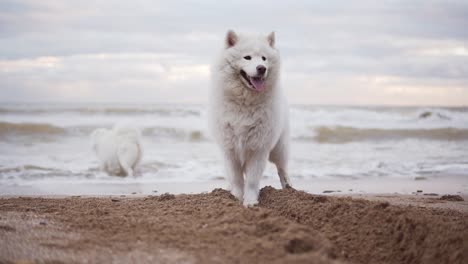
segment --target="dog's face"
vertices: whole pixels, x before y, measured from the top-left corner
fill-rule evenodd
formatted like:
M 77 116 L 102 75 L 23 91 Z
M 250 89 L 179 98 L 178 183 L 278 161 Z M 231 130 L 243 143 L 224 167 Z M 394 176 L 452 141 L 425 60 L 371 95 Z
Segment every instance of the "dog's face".
M 246 88 L 257 92 L 261 92 L 268 88 L 269 79 L 272 79 L 273 72 L 277 71 L 279 55 L 277 51 L 274 47 L 275 43 L 275 36 L 273 32 L 267 36 L 254 36 L 238 35 L 233 31 L 228 31 L 225 41 L 226 43 L 225 57 L 230 66 L 236 71 L 237 76 Z

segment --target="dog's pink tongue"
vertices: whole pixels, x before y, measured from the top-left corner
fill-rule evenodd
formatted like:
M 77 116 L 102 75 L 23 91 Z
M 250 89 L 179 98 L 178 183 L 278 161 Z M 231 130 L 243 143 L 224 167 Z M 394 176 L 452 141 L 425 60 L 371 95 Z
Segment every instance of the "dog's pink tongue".
M 254 87 L 256 91 L 262 91 L 264 87 L 263 84 L 264 86 L 264 81 L 260 78 L 251 78 L 251 82 Z

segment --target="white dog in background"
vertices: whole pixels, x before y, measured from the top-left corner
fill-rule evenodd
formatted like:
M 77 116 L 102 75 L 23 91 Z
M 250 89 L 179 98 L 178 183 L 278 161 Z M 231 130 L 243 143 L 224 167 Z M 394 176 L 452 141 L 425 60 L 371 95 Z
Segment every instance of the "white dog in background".
M 225 40 L 225 48 L 222 55 L 212 69 L 212 74 L 214 82 L 211 101 L 211 124 L 216 141 L 220 146 L 224 156 L 226 171 L 232 194 L 238 198 L 246 207 L 258 204 L 259 184 L 268 159 L 276 165 L 282 187 L 291 187 L 287 172 L 289 133 L 288 108 L 286 100 L 282 93 L 279 83 L 280 60 L 279 53 L 275 46 L 275 36 L 273 32 L 267 36 L 237 34 L 233 31 L 228 31 Z
M 135 169 L 142 157 L 142 149 L 140 137 L 140 132 L 138 129 L 126 126 L 116 126 L 112 129 L 97 129 L 91 134 L 93 149 L 99 160 L 101 169 L 111 175 L 126 176 L 133 176 Z

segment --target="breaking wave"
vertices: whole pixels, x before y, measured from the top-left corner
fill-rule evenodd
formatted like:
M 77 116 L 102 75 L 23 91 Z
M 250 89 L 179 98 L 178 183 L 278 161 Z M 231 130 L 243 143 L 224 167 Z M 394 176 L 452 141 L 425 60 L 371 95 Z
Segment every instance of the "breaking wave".
M 323 126 L 315 129 L 315 135 L 308 137 L 301 137 L 298 139 L 307 140 L 313 140 L 322 143 L 343 143 L 355 141 L 375 141 L 390 140 L 413 139 L 440 140 L 443 141 L 449 141 L 468 140 L 468 129 L 452 128 L 417 129 L 385 129 L 363 128 L 359 128 L 340 126 L 331 127 Z
M 144 136 L 153 137 L 159 137 L 172 138 L 184 140 L 195 141 L 199 141 L 206 140 L 206 138 L 201 130 L 186 130 L 178 128 L 156 127 L 150 127 L 148 128 L 143 129 L 142 133 Z
M 392 129 L 370 128 L 360 128 L 344 126 L 321 126 L 309 129 L 309 132 L 294 136 L 291 139 L 301 141 L 311 141 L 319 143 L 344 143 L 356 141 L 379 141 L 390 140 L 413 139 L 452 141 L 468 140 L 468 129 L 458 128 L 442 128 L 420 129 Z M 87 137 L 96 129 L 101 127 L 93 126 L 83 126 L 61 127 L 43 123 L 18 123 L 0 122 L 0 140 L 17 136 L 40 137 L 53 137 L 66 136 Z M 190 129 L 170 127 L 154 126 L 156 127 L 146 127 L 141 130 L 143 136 L 158 139 L 168 139 L 188 141 L 194 142 L 207 140 L 206 133 L 199 129 Z
M 60 184 L 91 181 L 98 183 L 147 183 L 179 181 L 188 182 L 221 178 L 223 171 L 219 150 L 210 141 L 206 107 L 202 105 L 180 104 L 64 103 L 36 104 L 14 103 L 0 103 L 0 185 L 5 186 L 38 184 L 47 191 L 50 182 Z M 468 117 L 468 107 L 453 108 L 445 107 L 360 107 L 290 106 L 291 137 L 294 154 L 291 158 L 291 177 L 306 179 L 329 177 L 363 178 L 368 177 L 405 177 L 451 175 L 467 175 Z M 116 124 L 131 125 L 141 130 L 145 151 L 138 177 L 125 179 L 110 176 L 99 170 L 99 163 L 92 151 L 90 135 L 96 128 L 110 128 Z M 273 165 L 266 169 L 265 175 L 277 175 Z
M 0 140 L 14 141 L 16 137 L 24 138 L 44 139 L 48 141 L 55 140 L 61 137 L 74 137 L 87 138 L 96 128 L 110 128 L 115 124 L 122 122 L 140 128 L 143 136 L 153 139 L 196 142 L 208 140 L 208 134 L 204 106 L 198 105 L 91 104 L 60 104 L 54 105 L 38 104 L 34 105 L 22 104 L 2 104 L 0 108 Z M 334 107 L 304 106 L 292 106 L 290 110 L 291 134 L 292 140 L 322 143 L 343 143 L 357 141 L 377 141 L 405 139 L 417 139 L 447 141 L 468 140 L 468 108 L 464 107 L 455 108 L 433 107 L 411 108 Z
M 36 107 L 8 108 L 0 108 L 0 114 L 7 114 L 24 115 L 31 114 L 36 115 L 59 114 L 69 114 L 92 115 L 100 114 L 105 115 L 141 115 L 143 114 L 163 116 L 177 116 L 181 117 L 188 116 L 200 116 L 200 111 L 195 109 L 188 109 L 173 107 L 157 108 L 159 107 L 148 107 L 144 108 L 134 107 L 78 107 L 66 108 L 62 107 L 58 108 L 52 107 L 46 108 Z
M 54 125 L 43 123 L 18 123 L 0 122 L 0 140 L 17 136 L 42 137 L 67 136 L 76 136 L 87 137 L 96 129 L 102 127 L 92 126 L 84 126 L 60 127 Z M 181 128 L 161 127 L 148 127 L 142 129 L 143 136 L 159 138 L 170 138 L 179 140 L 200 141 L 207 139 L 201 130 L 186 130 Z
M 18 123 L 0 122 L 0 136 L 11 135 L 36 135 L 40 134 L 45 135 L 43 134 L 54 135 L 61 135 L 66 134 L 66 130 L 63 128 L 43 123 Z

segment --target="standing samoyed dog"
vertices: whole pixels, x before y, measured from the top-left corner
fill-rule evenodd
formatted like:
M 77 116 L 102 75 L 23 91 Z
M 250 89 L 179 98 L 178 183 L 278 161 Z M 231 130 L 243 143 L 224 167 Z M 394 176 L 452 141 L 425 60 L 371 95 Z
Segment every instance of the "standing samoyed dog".
M 142 158 L 142 149 L 140 141 L 140 133 L 138 129 L 126 126 L 116 126 L 112 129 L 96 129 L 91 135 L 93 149 L 99 160 L 101 169 L 111 175 L 128 176 L 133 176 L 135 168 Z
M 221 148 L 224 158 L 227 175 L 232 194 L 238 198 L 246 206 L 252 206 L 258 204 L 259 184 L 268 159 L 276 165 L 282 187 L 291 187 L 287 172 L 289 133 L 288 109 L 286 100 L 282 93 L 279 83 L 280 60 L 279 53 L 275 46 L 275 36 L 273 32 L 267 36 L 238 34 L 230 30 L 225 37 L 225 47 L 220 58 L 215 64 L 212 70 L 212 74 L 214 82 L 211 101 L 211 124 L 215 139 Z

